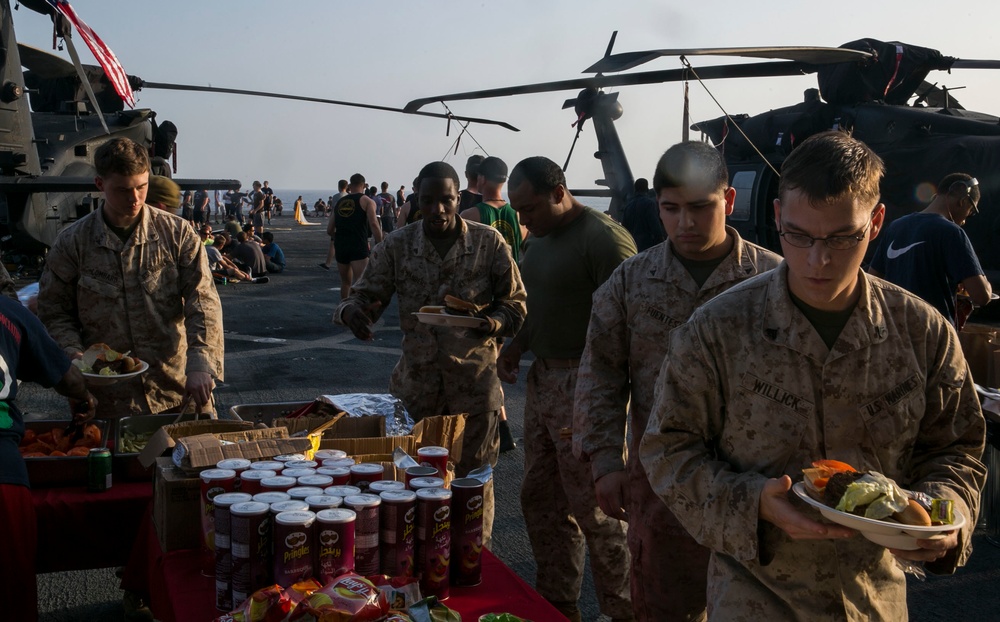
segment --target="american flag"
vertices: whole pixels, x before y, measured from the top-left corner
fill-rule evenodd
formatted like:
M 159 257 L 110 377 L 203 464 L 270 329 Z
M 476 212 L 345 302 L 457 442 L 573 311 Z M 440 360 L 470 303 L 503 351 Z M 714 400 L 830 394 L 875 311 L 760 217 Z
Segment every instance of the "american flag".
M 77 14 L 66 0 L 46 0 L 56 11 L 67 19 L 75 28 L 92 52 L 112 84 L 116 92 L 129 107 L 134 108 L 136 104 L 134 94 L 128 81 L 128 77 L 123 67 L 113 52 L 103 41 Z

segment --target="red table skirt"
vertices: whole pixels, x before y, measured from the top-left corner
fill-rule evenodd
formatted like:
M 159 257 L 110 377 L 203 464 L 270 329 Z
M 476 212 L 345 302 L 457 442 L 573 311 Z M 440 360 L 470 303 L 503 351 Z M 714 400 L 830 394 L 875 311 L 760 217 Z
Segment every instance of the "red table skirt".
M 38 530 L 38 543 L 36 571 L 40 573 L 58 571 L 91 569 L 126 565 L 129 554 L 152 499 L 152 483 L 146 482 L 114 483 L 111 489 L 98 493 L 87 492 L 85 487 L 59 488 L 40 488 L 32 490 Z
M 158 621 L 165 622 L 209 622 L 223 613 L 215 609 L 214 578 L 203 576 L 200 571 L 198 550 L 175 551 L 163 554 L 147 513 L 143 528 L 122 582 L 122 588 L 149 595 L 150 608 Z M 464 621 L 475 622 L 481 614 L 499 612 L 507 612 L 537 622 L 565 622 L 566 618 L 562 615 L 510 569 L 488 551 L 483 550 L 483 582 L 477 587 L 452 587 L 450 597 L 444 603 L 461 614 Z

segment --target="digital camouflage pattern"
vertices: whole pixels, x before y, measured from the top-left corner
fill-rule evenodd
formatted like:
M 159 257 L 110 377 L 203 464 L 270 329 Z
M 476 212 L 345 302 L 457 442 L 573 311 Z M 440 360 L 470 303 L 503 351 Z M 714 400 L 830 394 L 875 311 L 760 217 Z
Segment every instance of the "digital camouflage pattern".
M 686 321 L 697 307 L 738 283 L 779 265 L 781 257 L 744 240 L 729 226 L 726 231 L 734 242 L 730 252 L 700 288 L 672 251 L 670 239 L 625 261 L 594 294 L 592 312 L 575 395 L 573 431 L 574 454 L 591 463 L 593 482 L 610 472 L 628 470 L 629 488 L 625 508 L 629 516 L 628 542 L 632 561 L 631 571 L 632 601 L 637 620 L 695 620 L 705 610 L 705 588 L 709 551 L 696 543 L 652 490 L 638 456 L 638 445 L 648 421 L 659 371 L 667 350 L 669 332 Z M 632 431 L 625 464 L 626 422 Z
M 969 519 L 959 536 L 959 546 L 941 560 L 925 565 L 931 572 L 951 572 L 968 558 L 985 468 L 979 460 L 984 447 L 985 421 L 954 330 L 932 307 L 900 288 L 861 273 L 859 303 L 832 349 L 828 350 L 811 324 L 793 304 L 788 293 L 786 264 L 729 290 L 695 311 L 690 321 L 672 333 L 648 426 L 639 451 L 652 486 L 696 540 L 712 550 L 708 589 L 708 617 L 725 620 L 907 620 L 905 577 L 888 550 L 859 536 L 844 540 L 792 540 L 771 524 L 758 522 L 758 501 L 765 480 L 786 474 L 800 482 L 802 468 L 821 458 L 843 460 L 860 469 L 880 471 L 904 487 L 955 500 L 955 508 Z M 789 501 L 816 521 L 819 513 L 790 493 Z
M 573 397 L 577 379 L 577 368 L 548 369 L 543 361 L 535 360 L 528 371 L 524 424 L 525 465 L 521 493 L 521 506 L 537 566 L 536 590 L 551 602 L 576 602 L 579 597 L 584 572 L 585 552 L 589 550 L 593 577 L 601 612 L 613 618 L 628 619 L 633 617 L 629 584 L 629 555 L 625 538 L 626 524 L 608 516 L 599 508 L 588 466 L 572 454 Z
M 97 414 L 101 417 L 118 417 L 163 412 L 179 406 L 183 399 L 187 373 L 205 371 L 218 380 L 223 380 L 224 346 L 221 305 L 201 241 L 189 223 L 176 216 L 146 205 L 131 236 L 123 243 L 106 225 L 99 209 L 62 231 L 48 254 L 39 286 L 38 315 L 53 338 L 71 355 L 101 341 L 120 352 L 128 351 L 151 366 L 144 375 L 112 385 L 90 389 L 98 400 Z
M 352 288 L 351 295 L 337 307 L 334 317 L 339 322 L 347 305 L 360 305 L 363 309 L 378 301 L 382 306 L 370 315 L 375 321 L 387 307 L 392 296 L 397 293 L 403 354 L 392 373 L 389 385 L 390 392 L 401 399 L 414 420 L 444 413 L 475 413 L 500 410 L 503 404 L 500 382 L 496 374 L 497 347 L 495 337 L 486 337 L 469 329 L 429 325 L 419 322 L 414 314 L 423 306 L 443 304 L 444 295 L 449 294 L 479 305 L 487 305 L 486 314 L 502 323 L 501 336 L 513 336 L 521 327 L 526 312 L 525 293 L 517 266 L 513 263 L 509 249 L 498 232 L 491 227 L 458 219 L 462 232 L 443 260 L 427 239 L 419 222 L 395 231 L 374 248 L 364 273 Z

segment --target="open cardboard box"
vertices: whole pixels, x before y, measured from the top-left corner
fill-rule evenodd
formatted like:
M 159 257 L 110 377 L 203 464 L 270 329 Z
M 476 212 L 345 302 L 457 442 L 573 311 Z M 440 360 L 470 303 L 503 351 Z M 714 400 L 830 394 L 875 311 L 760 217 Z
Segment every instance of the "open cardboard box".
M 153 485 L 154 491 L 152 516 L 154 525 L 162 550 L 166 552 L 177 550 L 199 548 L 201 540 L 200 504 L 201 487 L 200 479 L 189 475 L 174 465 L 170 457 L 155 458 L 155 466 L 153 470 Z
M 320 438 L 325 430 L 335 423 L 334 419 L 312 428 L 303 429 L 293 436 L 286 427 L 268 428 L 254 428 L 231 432 L 204 434 L 182 438 L 177 441 L 172 454 L 174 463 L 185 470 L 198 470 L 213 466 L 223 459 L 241 458 L 253 461 L 270 458 L 281 454 L 301 453 L 311 457 L 320 444 Z
M 340 449 L 352 457 L 372 455 L 391 455 L 396 448 L 401 448 L 408 454 L 415 457 L 418 448 L 426 446 L 442 446 L 448 448 L 450 459 L 456 463 L 461 459 L 462 443 L 465 425 L 465 415 L 450 415 L 425 418 L 415 425 L 410 435 L 402 436 L 384 436 L 384 419 L 382 423 L 382 434 L 378 436 L 340 436 L 344 433 L 351 433 L 352 429 L 337 426 L 324 434 L 320 443 L 320 449 Z M 369 417 L 342 419 L 341 421 L 355 421 Z M 382 417 L 371 417 L 378 420 Z M 356 425 L 367 425 L 362 422 Z
M 219 433 L 253 429 L 254 424 L 246 421 L 214 420 L 205 420 L 189 421 L 162 426 L 150 439 L 143 450 L 138 456 L 139 463 L 148 468 L 153 465 L 156 459 L 175 446 L 178 439 L 203 434 Z

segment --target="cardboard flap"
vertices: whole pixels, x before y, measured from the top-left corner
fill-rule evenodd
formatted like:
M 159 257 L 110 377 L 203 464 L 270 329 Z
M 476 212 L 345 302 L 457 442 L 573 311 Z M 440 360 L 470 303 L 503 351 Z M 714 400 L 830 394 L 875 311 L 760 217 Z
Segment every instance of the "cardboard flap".
M 250 429 L 254 428 L 254 423 L 243 421 L 217 420 L 197 420 L 165 425 L 154 433 L 143 450 L 138 456 L 139 463 L 148 468 L 165 452 L 175 446 L 177 439 L 207 433 L 220 433 Z
M 428 446 L 441 446 L 448 449 L 450 459 L 457 463 L 461 460 L 462 442 L 464 435 L 466 414 L 455 415 L 428 417 L 421 420 L 413 427 L 413 435 L 416 439 L 417 448 Z
M 199 469 L 213 466 L 222 459 L 243 458 L 253 461 L 288 453 L 305 453 L 313 447 L 309 438 L 288 438 L 288 431 L 284 428 L 267 428 L 220 434 L 205 434 L 187 437 L 178 440 L 173 450 L 173 463 L 184 469 Z M 223 444 L 227 440 L 231 444 Z

